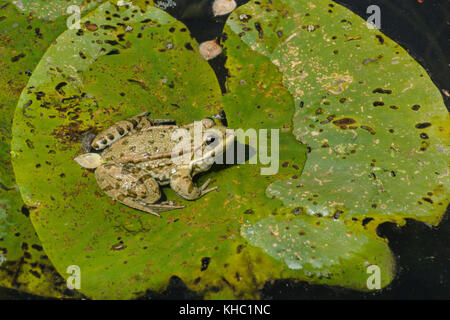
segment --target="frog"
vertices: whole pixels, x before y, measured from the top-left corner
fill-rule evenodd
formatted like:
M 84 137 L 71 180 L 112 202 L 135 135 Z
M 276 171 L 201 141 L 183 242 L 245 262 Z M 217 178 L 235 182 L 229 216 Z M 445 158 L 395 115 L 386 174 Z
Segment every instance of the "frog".
M 180 197 L 191 201 L 199 199 L 209 193 L 218 189 L 217 187 L 208 188 L 211 178 L 199 187 L 192 181 L 195 175 L 209 171 L 218 157 L 222 156 L 226 149 L 234 143 L 235 137 L 234 131 L 221 124 L 219 120 L 213 117 L 209 117 L 180 126 L 173 120 L 148 118 L 150 113 L 146 112 L 118 122 L 95 135 L 90 145 L 92 151 L 81 155 L 74 159 L 82 168 L 94 170 L 96 180 L 103 192 L 113 199 L 129 207 L 161 217 L 159 212 L 180 209 L 186 207 L 175 205 L 171 202 L 159 202 L 162 196 L 161 187 L 168 186 Z M 201 142 L 195 144 L 195 125 L 202 130 Z M 184 132 L 184 139 L 177 133 Z M 181 143 L 180 140 L 188 140 Z

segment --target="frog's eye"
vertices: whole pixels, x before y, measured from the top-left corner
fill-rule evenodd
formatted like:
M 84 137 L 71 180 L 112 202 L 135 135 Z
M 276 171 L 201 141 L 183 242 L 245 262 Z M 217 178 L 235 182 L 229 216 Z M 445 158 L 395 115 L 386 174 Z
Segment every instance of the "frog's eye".
M 211 137 L 207 137 L 206 140 L 206 144 L 208 145 L 212 144 L 215 140 L 215 137 L 213 136 L 209 136 Z

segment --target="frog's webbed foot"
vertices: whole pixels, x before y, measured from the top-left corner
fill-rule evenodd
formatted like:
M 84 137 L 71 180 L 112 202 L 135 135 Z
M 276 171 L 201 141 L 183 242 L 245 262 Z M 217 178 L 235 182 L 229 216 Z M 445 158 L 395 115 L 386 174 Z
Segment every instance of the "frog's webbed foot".
M 208 193 L 218 189 L 218 187 L 217 186 L 207 189 L 206 189 L 209 184 L 211 181 L 211 179 L 208 179 L 200 188 L 201 192 L 201 196 L 200 197 Z
M 154 209 L 151 205 L 137 202 L 132 199 L 128 198 L 123 198 L 122 200 L 118 199 L 117 200 L 122 203 L 132 208 L 145 212 L 150 213 L 159 217 L 161 217 L 161 216 L 156 209 L 155 211 Z
M 172 203 L 166 203 L 162 202 L 158 204 L 147 204 L 141 205 L 146 208 L 144 209 L 140 209 L 140 210 L 151 213 L 155 215 L 160 216 L 159 212 L 163 212 L 168 211 L 185 208 L 185 206 L 179 206 L 175 205 Z
M 124 204 L 135 209 L 145 212 L 150 213 L 159 217 L 161 217 L 162 216 L 158 213 L 160 212 L 169 211 L 178 209 L 185 208 L 185 206 L 179 206 L 168 204 L 157 204 L 141 203 L 133 199 L 127 198 L 122 199 L 124 200 L 117 200 Z

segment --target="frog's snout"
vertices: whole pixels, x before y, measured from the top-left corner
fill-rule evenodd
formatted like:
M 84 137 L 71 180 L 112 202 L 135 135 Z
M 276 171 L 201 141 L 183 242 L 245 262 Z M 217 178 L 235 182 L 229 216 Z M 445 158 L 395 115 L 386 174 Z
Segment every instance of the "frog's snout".
M 100 166 L 104 162 L 100 154 L 94 153 L 87 153 L 77 157 L 74 159 L 78 164 L 84 168 L 89 169 L 94 169 Z

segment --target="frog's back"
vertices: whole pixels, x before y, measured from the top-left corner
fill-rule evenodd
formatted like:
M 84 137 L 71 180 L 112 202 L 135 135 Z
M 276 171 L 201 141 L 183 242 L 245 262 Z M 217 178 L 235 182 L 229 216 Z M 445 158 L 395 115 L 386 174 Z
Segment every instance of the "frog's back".
M 167 129 L 152 129 L 154 130 L 143 131 L 127 136 L 117 141 L 108 148 L 101 156 L 107 161 L 114 161 L 124 157 L 137 158 L 147 156 L 154 156 L 166 154 L 169 154 L 178 143 L 171 141 L 171 137 L 173 130 Z
M 171 175 L 175 166 L 171 158 L 171 153 L 177 142 L 171 141 L 172 129 L 162 129 L 162 128 L 139 132 L 125 137 L 113 144 L 102 153 L 102 158 L 107 161 L 114 161 L 126 159 L 131 162 L 135 162 L 136 167 L 143 169 L 155 179 L 159 184 L 164 185 L 169 183 Z

